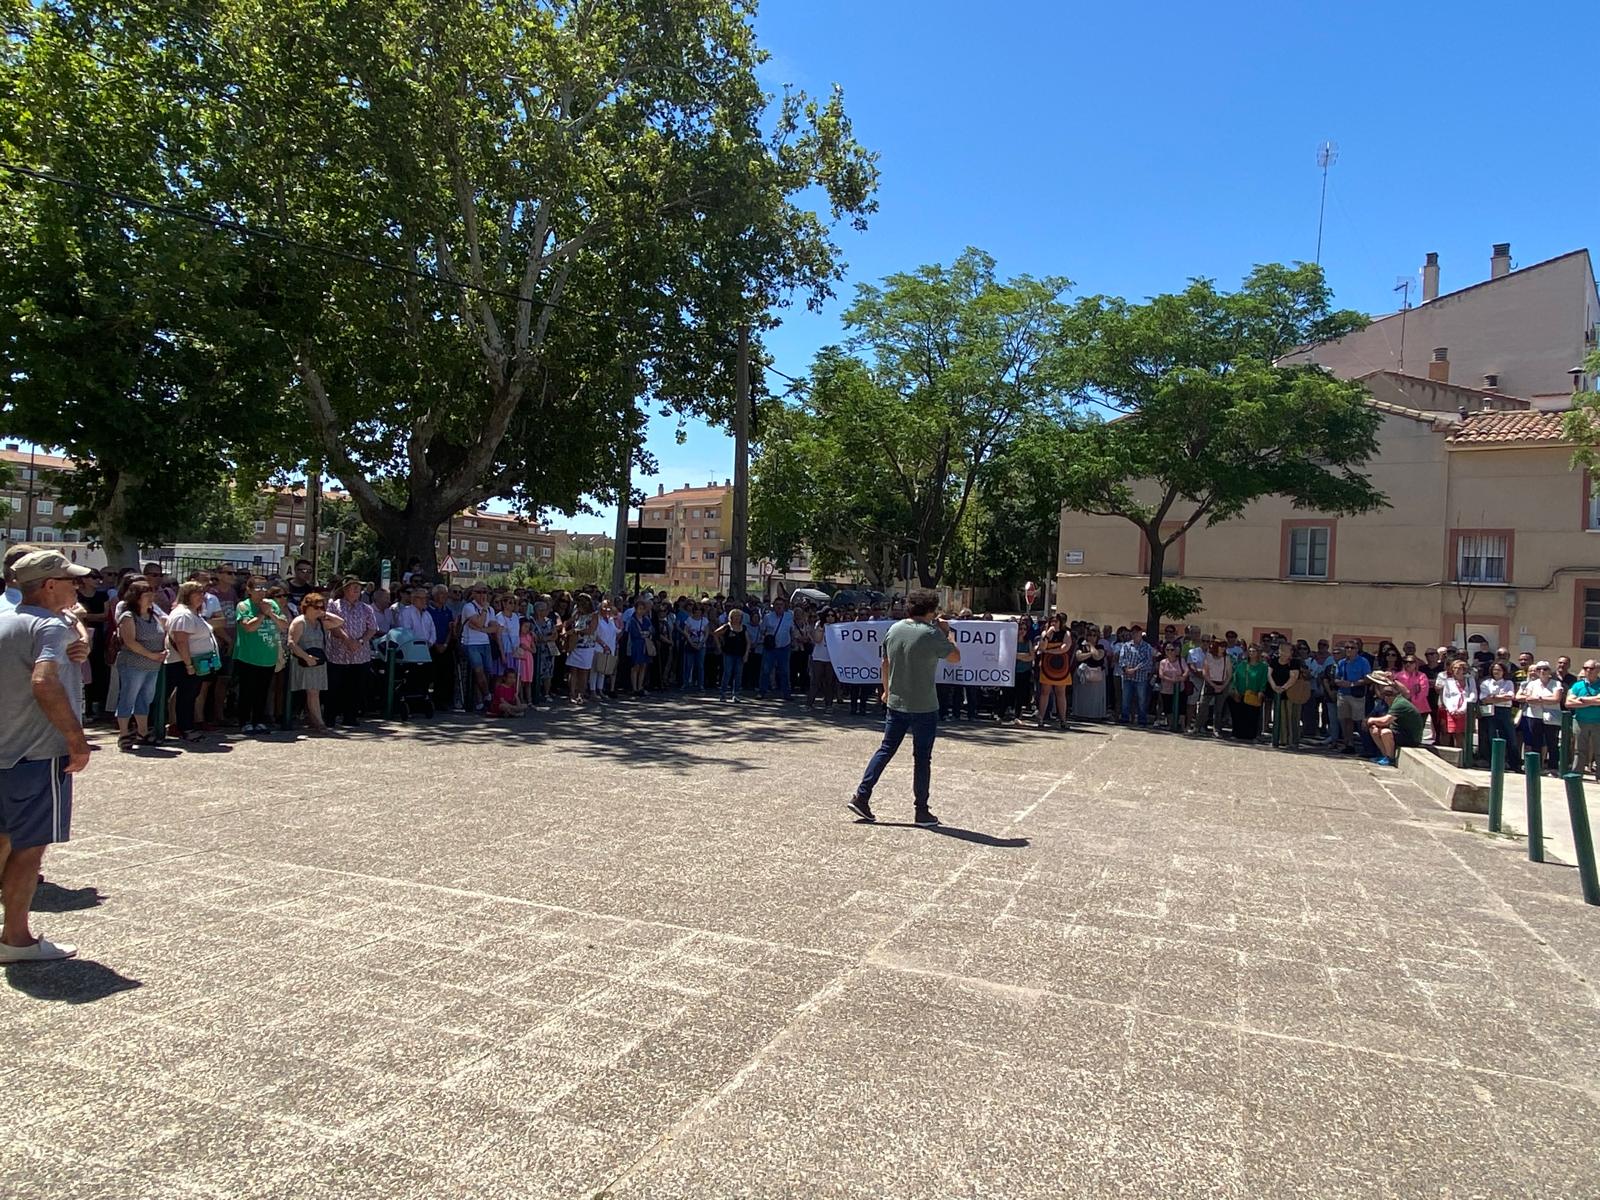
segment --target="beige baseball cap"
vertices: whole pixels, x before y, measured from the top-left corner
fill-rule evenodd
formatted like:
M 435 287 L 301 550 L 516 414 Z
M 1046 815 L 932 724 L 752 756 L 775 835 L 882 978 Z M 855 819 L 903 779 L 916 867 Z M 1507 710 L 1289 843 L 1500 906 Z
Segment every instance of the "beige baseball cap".
M 90 568 L 72 563 L 62 554 L 52 551 L 36 551 L 20 558 L 12 565 L 12 576 L 19 588 L 56 578 L 77 578 L 93 574 Z

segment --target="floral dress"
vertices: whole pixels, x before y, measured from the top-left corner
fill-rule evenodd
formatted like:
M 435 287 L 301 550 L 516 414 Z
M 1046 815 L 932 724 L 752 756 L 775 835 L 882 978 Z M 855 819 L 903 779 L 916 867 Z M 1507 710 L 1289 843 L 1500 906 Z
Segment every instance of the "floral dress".
M 535 640 L 535 652 L 534 673 L 538 680 L 547 684 L 553 676 L 555 659 L 554 637 L 556 630 L 556 621 L 552 616 L 541 619 L 535 618 L 530 621 Z

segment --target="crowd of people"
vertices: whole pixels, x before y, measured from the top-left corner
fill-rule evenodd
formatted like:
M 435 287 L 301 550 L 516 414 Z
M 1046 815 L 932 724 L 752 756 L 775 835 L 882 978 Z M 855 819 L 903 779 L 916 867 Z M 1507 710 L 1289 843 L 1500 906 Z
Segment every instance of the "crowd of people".
M 349 576 L 318 584 L 311 561 L 299 559 L 286 578 L 247 574 L 225 563 L 193 570 L 179 581 L 149 562 L 142 571 L 92 572 L 76 580 L 76 617 L 91 647 L 84 663 L 84 719 L 114 721 L 124 750 L 167 736 L 193 741 L 231 726 L 255 736 L 298 725 L 314 735 L 359 725 L 379 708 L 384 654 L 405 642 L 422 661 L 431 710 L 517 717 L 549 707 L 601 704 L 670 693 L 706 693 L 729 703 L 775 698 L 868 718 L 884 713 L 877 684 L 845 685 L 834 676 L 825 630 L 833 622 L 903 617 L 903 598 L 856 606 L 663 593 L 611 594 L 596 586 L 552 591 L 431 580 L 411 569 L 391 589 Z M 1493 736 L 1507 741 L 1511 769 L 1521 769 L 1523 750 L 1538 750 L 1555 770 L 1562 712 L 1575 717 L 1574 759 L 1591 770 L 1600 751 L 1600 697 L 1588 663 L 1581 679 L 1564 656 L 1551 662 L 1474 642 L 1469 647 L 1293 640 L 1269 633 L 1257 643 L 1168 624 L 1152 642 L 1139 624 L 1098 625 L 1057 615 L 1007 617 L 1017 623 L 1015 684 L 1007 689 L 938 685 L 939 719 L 1068 729 L 1075 723 L 1113 722 L 1201 737 L 1227 737 L 1293 751 L 1316 749 L 1390 761 L 1406 745 L 1462 746 L 1471 721 L 1473 758 L 1484 759 Z M 945 619 L 994 618 L 962 609 L 938 614 Z M 166 712 L 166 728 L 152 728 L 151 713 Z M 160 679 L 165 679 L 165 706 L 155 703 Z M 31 548 L 13 547 L 8 562 Z

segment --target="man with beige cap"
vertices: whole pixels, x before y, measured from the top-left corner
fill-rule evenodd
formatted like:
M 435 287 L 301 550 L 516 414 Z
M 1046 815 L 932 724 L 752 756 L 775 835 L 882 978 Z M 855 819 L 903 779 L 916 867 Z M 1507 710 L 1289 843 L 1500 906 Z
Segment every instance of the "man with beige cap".
M 57 553 L 41 549 L 11 563 L 11 579 L 22 597 L 16 610 L 0 613 L 0 894 L 4 917 L 0 938 L 0 963 L 71 958 L 77 948 L 54 943 L 29 931 L 29 914 L 46 845 L 69 839 L 73 775 L 88 764 L 90 749 L 80 721 L 82 672 L 69 653 L 78 636 L 76 624 L 62 615 L 74 602 L 77 579 L 90 571 Z

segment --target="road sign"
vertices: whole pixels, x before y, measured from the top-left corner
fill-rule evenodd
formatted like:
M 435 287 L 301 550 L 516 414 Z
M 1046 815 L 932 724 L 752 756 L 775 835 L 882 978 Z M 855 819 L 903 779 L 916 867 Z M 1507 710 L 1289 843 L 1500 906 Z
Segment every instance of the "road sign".
M 459 571 L 458 565 L 452 556 L 447 556 L 440 568 L 441 572 L 445 574 L 453 574 Z
M 1063 565 L 1082 565 L 1084 561 L 1084 552 L 1081 550 L 1068 550 L 1063 553 Z
M 390 559 L 386 558 L 381 560 L 380 569 L 380 586 L 386 591 L 390 590 L 392 581 L 392 563 Z
M 765 558 L 761 560 L 759 565 L 761 574 L 764 579 L 769 579 L 775 574 L 775 565 L 772 560 Z
M 625 560 L 625 571 L 632 574 L 647 575 L 663 575 L 667 573 L 668 557 L 668 530 L 664 528 L 643 528 L 633 527 L 628 530 Z

